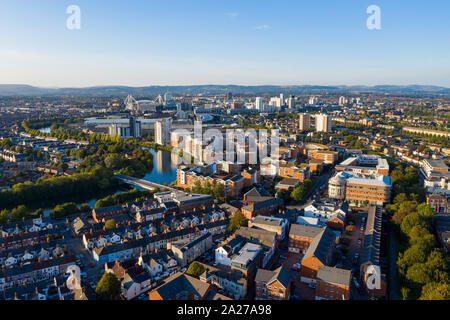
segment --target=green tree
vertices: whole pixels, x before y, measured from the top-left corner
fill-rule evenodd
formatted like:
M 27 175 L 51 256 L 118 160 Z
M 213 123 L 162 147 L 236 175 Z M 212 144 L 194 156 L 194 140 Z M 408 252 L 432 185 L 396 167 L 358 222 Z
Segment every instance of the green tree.
M 117 227 L 117 223 L 116 223 L 115 219 L 110 219 L 105 222 L 105 227 L 107 230 L 116 228 Z
M 408 214 L 403 220 L 401 224 L 401 229 L 404 234 L 409 235 L 411 229 L 415 226 L 427 227 L 427 224 L 423 218 L 417 212 L 413 212 L 413 213 Z
M 243 213 L 241 211 L 237 211 L 232 217 L 230 220 L 230 223 L 228 228 L 228 232 L 232 233 L 237 229 L 242 226 L 247 226 L 247 220 Z
M 450 284 L 446 283 L 431 282 L 423 286 L 421 295 L 419 299 L 422 300 L 450 300 Z
M 95 290 L 98 300 L 118 300 L 120 296 L 121 292 L 121 284 L 115 274 L 109 272 L 105 272 L 100 280 L 97 285 Z
M 205 270 L 203 266 L 204 265 L 202 265 L 196 261 L 192 262 L 186 272 L 186 274 L 198 278 Z

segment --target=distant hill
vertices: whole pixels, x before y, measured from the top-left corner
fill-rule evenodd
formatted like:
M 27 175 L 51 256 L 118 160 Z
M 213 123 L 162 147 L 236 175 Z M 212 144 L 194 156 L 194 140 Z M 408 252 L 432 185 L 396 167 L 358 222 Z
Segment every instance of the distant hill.
M 373 92 L 377 93 L 416 94 L 450 94 L 450 88 L 437 86 L 419 85 L 409 85 L 405 86 L 391 85 L 361 86 L 321 86 L 307 85 L 277 86 L 273 85 L 253 86 L 227 85 L 203 85 L 181 86 L 150 86 L 140 87 L 118 86 L 101 86 L 78 88 L 44 88 L 18 84 L 0 84 L 0 95 L 7 96 L 17 95 L 18 96 L 45 96 L 49 95 L 58 96 L 124 96 L 130 94 L 138 96 L 144 96 L 161 94 L 168 92 L 175 94 L 223 94 L 229 91 L 235 94 L 250 94 L 261 95 L 265 94 L 276 95 L 280 93 L 289 94 L 294 94 L 347 93 L 368 93 Z

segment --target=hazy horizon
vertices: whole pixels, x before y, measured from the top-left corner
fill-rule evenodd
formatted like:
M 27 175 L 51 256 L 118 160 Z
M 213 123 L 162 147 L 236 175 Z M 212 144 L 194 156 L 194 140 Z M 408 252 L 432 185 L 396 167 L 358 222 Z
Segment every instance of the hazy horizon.
M 422 2 L 377 0 L 321 1 L 316 2 L 285 0 L 276 1 L 260 0 L 218 2 L 205 0 L 187 1 L 180 0 L 156 1 L 131 0 L 91 1 L 86 0 L 66 1 L 3 0 L 0 4 L 0 35 L 3 44 L 0 53 L 0 84 L 24 84 L 46 88 L 78 88 L 98 86 L 132 86 L 203 85 L 207 82 L 225 86 L 234 83 L 245 86 L 276 85 L 328 85 L 367 86 L 392 84 L 403 85 L 416 84 L 450 87 L 450 40 L 449 1 Z M 379 5 L 381 14 L 381 30 L 368 30 L 366 23 L 369 15 L 366 11 L 370 5 Z M 69 30 L 66 23 L 70 15 L 66 11 L 70 5 L 78 5 L 81 11 L 79 30 Z

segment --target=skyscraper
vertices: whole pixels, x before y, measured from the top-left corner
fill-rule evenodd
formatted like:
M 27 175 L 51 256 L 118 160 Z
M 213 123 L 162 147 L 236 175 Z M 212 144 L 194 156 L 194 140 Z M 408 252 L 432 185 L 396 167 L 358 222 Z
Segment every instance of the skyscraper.
M 324 114 L 319 114 L 315 116 L 316 130 L 318 132 L 330 132 L 332 129 L 331 116 Z
M 285 100 L 284 95 L 282 92 L 280 95 L 280 106 L 284 106 L 285 104 Z
M 311 125 L 310 114 L 306 113 L 301 113 L 299 119 L 299 129 L 302 130 L 307 130 L 311 128 Z
M 294 109 L 295 107 L 295 98 L 293 95 L 289 97 L 288 100 L 288 108 L 290 109 Z
M 309 105 L 315 105 L 319 103 L 319 98 L 315 96 L 311 96 L 309 99 Z
M 157 144 L 164 145 L 170 143 L 170 124 L 171 120 L 168 118 L 155 122 L 155 141 Z
M 262 97 L 256 97 L 255 106 L 256 109 L 260 111 L 263 111 L 263 101 Z

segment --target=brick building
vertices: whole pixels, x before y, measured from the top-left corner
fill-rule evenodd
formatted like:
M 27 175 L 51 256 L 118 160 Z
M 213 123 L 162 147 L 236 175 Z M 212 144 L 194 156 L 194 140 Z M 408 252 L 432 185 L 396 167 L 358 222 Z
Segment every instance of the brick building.
M 337 268 L 325 266 L 320 266 L 318 269 L 316 281 L 316 293 L 315 300 L 349 300 L 350 296 L 350 288 L 352 275 L 350 270 L 348 270 Z
M 289 300 L 292 282 L 290 272 L 281 265 L 279 268 L 273 271 L 262 269 L 258 269 L 256 274 L 255 281 L 255 300 Z

